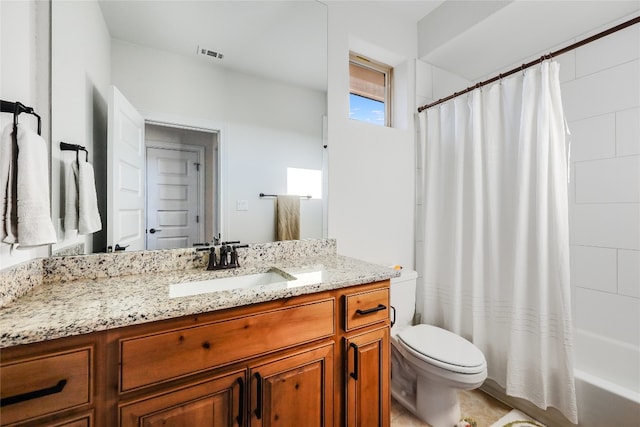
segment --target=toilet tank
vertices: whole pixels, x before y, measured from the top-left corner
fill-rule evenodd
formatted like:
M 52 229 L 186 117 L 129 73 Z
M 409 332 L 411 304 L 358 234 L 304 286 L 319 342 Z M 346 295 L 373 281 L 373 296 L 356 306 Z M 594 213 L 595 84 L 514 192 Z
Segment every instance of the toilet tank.
M 399 277 L 391 278 L 391 292 L 390 296 L 391 304 L 395 309 L 395 319 L 394 330 L 402 329 L 403 327 L 411 325 L 415 313 L 416 291 L 416 286 L 417 272 L 412 270 L 402 269 Z

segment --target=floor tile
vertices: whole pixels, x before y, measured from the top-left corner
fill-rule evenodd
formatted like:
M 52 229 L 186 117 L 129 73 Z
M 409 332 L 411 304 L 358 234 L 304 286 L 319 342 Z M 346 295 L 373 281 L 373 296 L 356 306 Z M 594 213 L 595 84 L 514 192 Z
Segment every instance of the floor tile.
M 477 427 L 487 427 L 494 423 L 509 412 L 511 408 L 483 392 L 479 390 L 472 390 L 470 391 L 459 391 L 458 395 L 461 407 L 462 417 L 469 417 L 474 419 L 477 423 Z M 429 424 L 423 422 L 416 417 L 394 400 L 392 398 L 391 415 L 391 427 L 430 427 Z

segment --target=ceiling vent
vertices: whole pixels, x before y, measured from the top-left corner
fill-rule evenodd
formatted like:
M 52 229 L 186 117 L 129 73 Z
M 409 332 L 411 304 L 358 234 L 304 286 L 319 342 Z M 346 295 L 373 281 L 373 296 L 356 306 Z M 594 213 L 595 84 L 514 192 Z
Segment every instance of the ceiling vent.
M 198 54 L 200 55 L 209 57 L 213 58 L 222 59 L 224 55 L 222 53 L 211 50 L 208 49 L 200 46 L 198 46 Z

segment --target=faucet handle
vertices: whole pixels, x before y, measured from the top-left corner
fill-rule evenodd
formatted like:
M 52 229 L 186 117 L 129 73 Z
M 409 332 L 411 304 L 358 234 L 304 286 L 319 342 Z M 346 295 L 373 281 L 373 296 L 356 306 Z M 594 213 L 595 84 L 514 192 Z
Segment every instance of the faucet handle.
M 228 264 L 228 257 L 229 247 L 223 244 L 220 248 L 220 255 L 219 266 L 227 266 Z
M 237 267 L 239 266 L 238 261 L 238 256 L 235 245 L 234 247 L 233 245 L 231 248 L 230 266 Z
M 236 267 L 240 267 L 238 257 L 237 249 L 240 248 L 246 248 L 250 245 L 245 244 L 243 245 L 233 245 L 231 248 L 232 252 L 231 253 L 231 265 L 235 266 Z
M 207 270 L 212 270 L 217 266 L 216 253 L 215 246 L 212 246 L 206 249 L 209 249 L 209 260 L 207 268 Z M 199 250 L 201 249 L 196 249 Z
M 223 245 L 233 245 L 238 244 L 241 242 L 239 241 L 227 241 L 220 243 Z

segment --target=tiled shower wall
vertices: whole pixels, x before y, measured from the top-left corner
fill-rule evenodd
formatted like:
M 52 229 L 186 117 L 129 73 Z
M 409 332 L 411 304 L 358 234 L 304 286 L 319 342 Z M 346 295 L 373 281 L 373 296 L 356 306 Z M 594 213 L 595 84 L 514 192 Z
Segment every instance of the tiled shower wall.
M 570 231 L 571 255 L 571 275 L 575 328 L 576 367 L 629 389 L 640 390 L 640 24 L 589 44 L 561 57 L 563 102 L 571 136 Z

